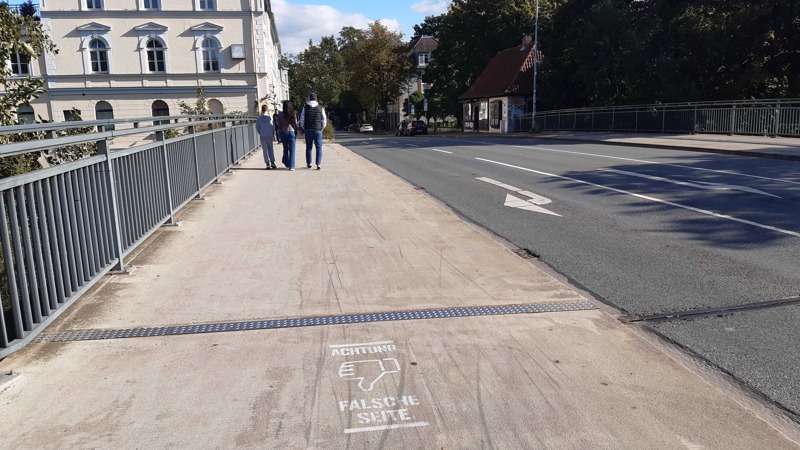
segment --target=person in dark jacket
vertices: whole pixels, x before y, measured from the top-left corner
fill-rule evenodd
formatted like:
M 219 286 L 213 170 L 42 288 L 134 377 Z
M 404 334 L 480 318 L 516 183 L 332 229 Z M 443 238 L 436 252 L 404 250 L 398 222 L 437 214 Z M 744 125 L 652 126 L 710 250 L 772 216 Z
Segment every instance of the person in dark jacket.
M 283 155 L 282 162 L 291 171 L 295 171 L 295 153 L 296 133 L 301 130 L 291 101 L 284 100 L 282 110 L 277 116 L 277 124 L 279 135 L 279 141 L 283 146 Z
M 322 154 L 322 133 L 327 123 L 327 117 L 324 109 L 317 101 L 317 94 L 312 92 L 309 96 L 309 100 L 304 106 L 300 118 L 300 126 L 305 130 L 306 150 L 306 157 L 307 167 L 311 169 L 311 153 L 312 145 L 316 147 L 316 162 L 317 170 L 321 170 Z

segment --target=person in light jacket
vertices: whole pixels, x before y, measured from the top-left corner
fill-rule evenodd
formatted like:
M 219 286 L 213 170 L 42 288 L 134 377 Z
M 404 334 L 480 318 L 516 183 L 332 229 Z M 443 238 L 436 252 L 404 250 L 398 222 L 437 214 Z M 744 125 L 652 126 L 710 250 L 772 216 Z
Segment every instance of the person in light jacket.
M 261 114 L 258 118 L 256 124 L 256 128 L 259 135 L 263 153 L 264 160 L 267 170 L 276 169 L 273 145 L 273 140 L 276 133 L 275 125 L 273 121 L 273 117 L 268 114 L 268 105 L 262 105 L 261 110 Z
M 311 169 L 311 153 L 312 145 L 316 146 L 316 162 L 317 170 L 321 170 L 322 154 L 322 133 L 327 123 L 327 119 L 325 109 L 317 101 L 317 94 L 312 92 L 309 96 L 309 101 L 305 104 L 300 117 L 300 126 L 305 130 L 306 150 L 306 157 L 307 167 Z
M 293 105 L 289 100 L 284 100 L 282 110 L 278 115 L 276 121 L 279 133 L 279 141 L 283 146 L 283 154 L 282 163 L 290 170 L 295 170 L 295 152 L 296 134 L 300 129 Z

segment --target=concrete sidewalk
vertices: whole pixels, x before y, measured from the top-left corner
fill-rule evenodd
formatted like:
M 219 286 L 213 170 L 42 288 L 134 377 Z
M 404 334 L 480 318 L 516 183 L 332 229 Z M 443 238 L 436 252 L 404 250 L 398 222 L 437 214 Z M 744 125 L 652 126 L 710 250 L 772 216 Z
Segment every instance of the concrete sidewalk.
M 420 191 L 341 146 L 328 143 L 322 170 L 265 171 L 257 154 L 180 214 L 181 226 L 161 229 L 134 255 L 132 274 L 111 276 L 73 306 L 33 344 L 0 362 L 0 373 L 15 371 L 0 384 L 0 448 L 485 448 L 800 448 L 798 427 L 777 412 L 722 382 L 727 378 L 695 366 L 693 360 L 620 322 L 600 305 L 512 251 L 485 232 L 465 222 Z

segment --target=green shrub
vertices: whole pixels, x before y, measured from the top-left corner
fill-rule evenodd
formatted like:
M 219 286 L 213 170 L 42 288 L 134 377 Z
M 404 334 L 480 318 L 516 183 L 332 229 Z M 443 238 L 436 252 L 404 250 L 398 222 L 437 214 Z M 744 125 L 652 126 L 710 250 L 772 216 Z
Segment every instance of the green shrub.
M 331 140 L 335 139 L 335 129 L 331 122 L 332 121 L 328 121 L 323 131 L 323 139 L 327 139 Z

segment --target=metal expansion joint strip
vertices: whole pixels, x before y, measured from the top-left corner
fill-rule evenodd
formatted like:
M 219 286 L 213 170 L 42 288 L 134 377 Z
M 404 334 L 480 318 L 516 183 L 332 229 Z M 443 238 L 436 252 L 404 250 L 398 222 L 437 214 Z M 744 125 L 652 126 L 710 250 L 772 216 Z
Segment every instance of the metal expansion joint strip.
M 571 301 L 569 302 L 516 304 L 510 305 L 463 307 L 385 312 L 328 316 L 303 317 L 269 320 L 209 323 L 187 325 L 116 329 L 96 329 L 72 330 L 53 333 L 43 333 L 36 338 L 35 342 L 60 342 L 179 335 L 287 328 L 389 321 L 431 319 L 479 316 L 577 311 L 598 309 L 589 301 Z

